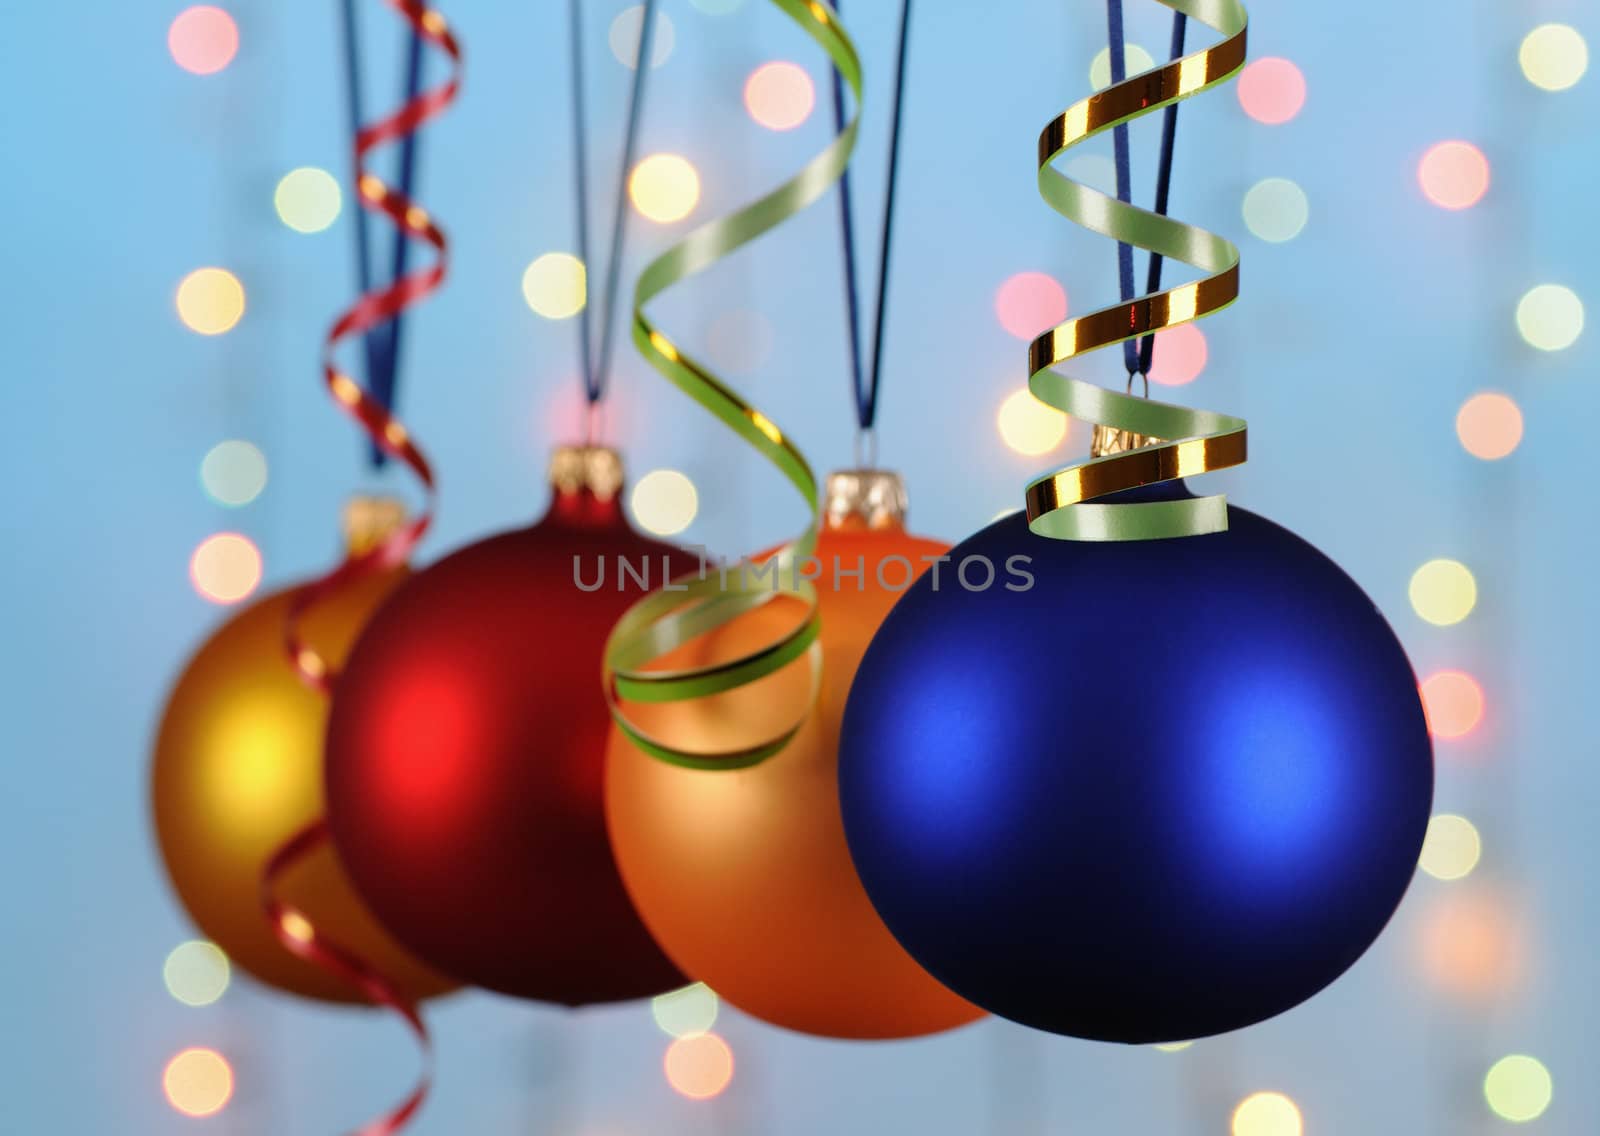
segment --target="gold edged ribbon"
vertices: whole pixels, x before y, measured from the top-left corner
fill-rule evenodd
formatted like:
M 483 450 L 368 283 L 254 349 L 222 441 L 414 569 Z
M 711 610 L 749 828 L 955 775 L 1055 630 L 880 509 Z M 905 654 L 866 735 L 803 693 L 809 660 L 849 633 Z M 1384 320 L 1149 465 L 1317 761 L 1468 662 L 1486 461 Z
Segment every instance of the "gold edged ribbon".
M 1119 200 L 1062 175 L 1051 164 L 1065 151 L 1095 136 L 1218 85 L 1235 75 L 1245 63 L 1247 14 L 1239 0 L 1157 0 L 1164 6 L 1204 23 L 1226 38 L 1216 45 L 1129 78 L 1071 106 L 1045 127 L 1038 141 L 1038 189 L 1056 212 L 1091 231 L 1191 266 L 1208 275 L 1197 281 L 1146 295 L 1069 320 L 1033 340 L 1029 348 L 1029 389 L 1036 398 L 1074 417 L 1134 435 L 1132 447 L 1088 459 L 1031 482 L 1025 493 L 1030 531 L 1049 538 L 1086 541 L 1150 540 L 1217 532 L 1227 529 L 1227 505 L 1222 495 L 1141 503 L 1095 504 L 1095 499 L 1129 489 L 1240 465 L 1247 457 L 1247 428 L 1244 419 L 1132 396 L 1107 389 L 1051 370 L 1056 365 L 1095 350 L 1214 314 L 1237 299 L 1239 287 L 1239 251 L 1230 241 L 1199 228 Z
M 634 289 L 633 339 L 642 356 L 668 380 L 721 421 L 776 467 L 802 497 L 811 515 L 803 532 L 758 567 L 747 560 L 722 572 L 701 572 L 634 604 L 615 626 L 605 647 L 602 679 L 614 721 L 640 749 L 659 759 L 694 769 L 735 769 L 756 764 L 781 750 L 805 723 L 821 684 L 820 622 L 815 588 L 800 569 L 815 550 L 821 509 L 818 481 L 804 456 L 776 424 L 669 339 L 646 314 L 645 307 L 667 289 L 711 265 L 814 203 L 842 176 L 856 143 L 862 87 L 859 56 L 831 6 L 821 0 L 770 0 L 824 50 L 854 94 L 857 112 L 829 145 L 778 188 L 732 214 L 698 228 L 645 267 Z M 805 656 L 811 666 L 811 697 L 797 719 L 780 733 L 734 749 L 712 752 L 689 751 L 648 734 L 628 717 L 626 703 L 687 702 L 743 687 Z M 711 665 L 670 669 L 650 665 L 690 641 L 728 624 L 783 594 L 805 603 L 807 615 L 793 630 L 753 651 Z

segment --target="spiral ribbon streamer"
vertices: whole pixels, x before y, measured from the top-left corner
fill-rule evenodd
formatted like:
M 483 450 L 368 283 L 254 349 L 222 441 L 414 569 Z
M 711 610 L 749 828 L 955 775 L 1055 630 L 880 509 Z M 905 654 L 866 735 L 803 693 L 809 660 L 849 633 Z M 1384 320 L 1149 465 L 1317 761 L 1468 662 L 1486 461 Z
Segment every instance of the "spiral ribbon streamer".
M 338 407 L 354 420 L 382 451 L 404 463 L 420 481 L 427 500 L 417 516 L 367 547 L 356 546 L 332 572 L 297 589 L 290 602 L 284 631 L 287 654 L 303 681 L 323 694 L 331 694 L 336 678 L 328 661 L 304 640 L 300 629 L 307 613 L 327 597 L 358 580 L 406 562 L 432 521 L 436 486 L 430 465 L 399 418 L 337 365 L 338 345 L 392 319 L 399 312 L 426 299 L 442 285 L 447 273 L 448 241 L 427 211 L 365 168 L 370 152 L 407 135 L 443 112 L 459 95 L 462 51 L 445 18 L 420 0 L 384 0 L 419 36 L 450 59 L 452 70 L 446 81 L 411 98 L 393 113 L 358 130 L 355 142 L 356 189 L 361 207 L 388 217 L 408 239 L 426 243 L 437 254 L 432 264 L 367 293 L 336 319 L 323 341 L 323 381 Z M 355 1136 L 391 1136 L 405 1128 L 423 1105 L 431 1084 L 432 1048 L 427 1029 L 412 999 L 367 961 L 318 932 L 306 915 L 276 897 L 276 887 L 288 872 L 327 844 L 329 835 L 324 817 L 298 832 L 269 858 L 261 879 L 262 906 L 277 938 L 290 952 L 359 988 L 373 1003 L 396 1012 L 417 1037 L 425 1066 L 415 1086 L 401 1103 L 356 1131 Z
M 673 285 L 696 274 L 815 202 L 843 174 L 856 142 L 862 86 L 859 56 L 831 6 L 821 0 L 770 0 L 824 49 L 854 94 L 858 112 L 826 148 L 808 162 L 796 176 L 739 211 L 701 227 L 646 266 L 634 289 L 633 339 L 644 358 L 678 388 L 720 420 L 775 466 L 802 497 L 811 515 L 804 532 L 758 566 L 748 561 L 713 575 L 704 571 L 633 605 L 615 627 L 605 648 L 603 682 L 615 721 L 640 749 L 670 763 L 703 770 L 750 767 L 780 751 L 803 725 L 820 686 L 821 660 L 816 592 L 803 567 L 815 549 L 820 515 L 819 483 L 804 456 L 777 425 L 676 344 L 646 315 L 645 306 Z M 776 671 L 805 655 L 810 661 L 813 697 L 798 718 L 781 733 L 747 746 L 716 752 L 689 751 L 648 735 L 628 718 L 624 703 L 682 702 L 737 689 Z M 650 664 L 690 641 L 727 624 L 781 595 L 796 597 L 806 605 L 807 618 L 788 633 L 758 649 L 714 665 L 676 669 L 651 668 Z
M 1123 446 L 1033 481 L 1025 493 L 1030 530 L 1050 538 L 1086 541 L 1148 540 L 1225 531 L 1227 507 L 1222 495 L 1140 503 L 1092 503 L 1113 493 L 1243 464 L 1248 430 L 1243 419 L 1132 396 L 1112 391 L 1053 371 L 1055 365 L 1095 350 L 1214 314 L 1238 298 L 1240 253 L 1231 242 L 1199 228 L 1129 204 L 1063 176 L 1052 164 L 1062 153 L 1088 139 L 1227 81 L 1244 66 L 1248 15 L 1239 0 L 1157 0 L 1163 5 L 1208 25 L 1226 38 L 1216 45 L 1129 78 L 1071 106 L 1045 127 L 1038 141 L 1038 190 L 1052 209 L 1085 228 L 1167 258 L 1179 260 L 1207 274 L 1198 281 L 1152 293 L 1067 321 L 1033 340 L 1029 348 L 1029 389 L 1036 398 L 1070 415 L 1122 432 Z

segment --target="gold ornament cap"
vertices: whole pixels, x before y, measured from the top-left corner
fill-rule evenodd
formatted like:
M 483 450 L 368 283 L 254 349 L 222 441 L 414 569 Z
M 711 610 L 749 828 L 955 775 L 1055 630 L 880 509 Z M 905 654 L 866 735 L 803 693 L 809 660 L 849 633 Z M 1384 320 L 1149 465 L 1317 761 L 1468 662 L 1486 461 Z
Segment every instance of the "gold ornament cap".
M 825 527 L 831 530 L 874 530 L 903 528 L 908 510 L 908 497 L 903 478 L 896 472 L 879 469 L 863 468 L 838 471 L 828 475 L 824 498 L 824 513 Z
M 408 519 L 408 509 L 400 498 L 387 495 L 358 495 L 351 498 L 344 507 L 341 526 L 348 554 L 352 556 L 361 555 L 371 551 L 405 525 Z
M 623 484 L 623 467 L 619 452 L 609 447 L 587 445 L 561 445 L 554 450 L 549 467 L 549 481 L 556 492 L 565 495 L 587 490 L 600 500 L 608 501 L 619 493 Z
M 1136 433 L 1111 426 L 1096 425 L 1093 431 L 1090 452 L 1091 459 L 1164 443 L 1163 439 Z

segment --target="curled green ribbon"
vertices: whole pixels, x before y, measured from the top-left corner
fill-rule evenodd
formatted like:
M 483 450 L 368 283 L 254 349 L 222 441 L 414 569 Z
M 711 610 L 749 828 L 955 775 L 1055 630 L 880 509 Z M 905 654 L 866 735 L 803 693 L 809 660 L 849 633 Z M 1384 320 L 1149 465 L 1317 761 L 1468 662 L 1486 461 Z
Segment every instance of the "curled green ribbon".
M 780 751 L 803 725 L 820 686 L 821 654 L 817 641 L 820 625 L 815 588 L 799 569 L 815 550 L 820 514 L 819 484 L 806 459 L 776 424 L 669 339 L 646 314 L 645 306 L 673 285 L 697 273 L 809 206 L 840 178 L 855 146 L 860 111 L 828 145 L 783 185 L 736 212 L 700 227 L 645 267 L 634 288 L 633 339 L 640 352 L 655 369 L 772 463 L 803 498 L 810 513 L 805 531 L 758 567 L 746 561 L 724 573 L 701 573 L 633 605 L 614 628 L 604 652 L 603 683 L 614 720 L 638 747 L 661 760 L 691 768 L 730 769 L 751 766 Z M 686 702 L 743 687 L 804 656 L 810 657 L 812 698 L 794 722 L 780 734 L 737 749 L 711 753 L 686 750 L 649 735 L 629 718 L 625 703 Z M 651 664 L 691 641 L 725 625 L 782 595 L 797 597 L 807 606 L 807 616 L 796 628 L 759 649 L 713 665 L 678 669 L 652 668 Z M 819 0 L 770 0 L 823 47 L 860 104 L 862 88 L 857 52 L 830 5 Z
M 1226 38 L 1212 47 L 1129 78 L 1071 106 L 1046 126 L 1038 142 L 1038 188 L 1045 201 L 1060 214 L 1092 231 L 1187 264 L 1208 274 L 1198 281 L 1144 296 L 1067 321 L 1035 339 L 1029 346 L 1029 389 L 1036 398 L 1069 415 L 1122 432 L 1115 452 L 1101 454 L 1032 482 L 1025 493 L 1030 530 L 1050 538 L 1087 541 L 1149 540 L 1217 532 L 1227 529 L 1227 507 L 1222 495 L 1145 503 L 1091 504 L 1109 494 L 1242 464 L 1247 454 L 1245 420 L 1118 393 L 1053 371 L 1053 366 L 1092 351 L 1210 315 L 1233 303 L 1239 292 L 1239 251 L 1231 242 L 1199 228 L 1129 204 L 1064 176 L 1051 165 L 1062 153 L 1088 139 L 1227 81 L 1245 65 L 1247 14 L 1239 0 L 1157 0 L 1163 5 L 1208 25 Z

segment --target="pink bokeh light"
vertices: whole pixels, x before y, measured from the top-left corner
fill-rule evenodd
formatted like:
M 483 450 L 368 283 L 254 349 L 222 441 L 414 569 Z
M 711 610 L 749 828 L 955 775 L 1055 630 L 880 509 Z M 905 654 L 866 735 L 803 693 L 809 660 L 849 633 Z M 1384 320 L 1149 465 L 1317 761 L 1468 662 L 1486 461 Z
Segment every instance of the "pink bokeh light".
M 1027 341 L 1064 321 L 1068 311 L 1067 296 L 1061 284 L 1046 273 L 1025 271 L 1010 276 L 998 289 L 995 300 L 995 310 L 1002 327 L 1014 337 Z
M 1269 57 L 1252 62 L 1241 73 L 1237 88 L 1238 98 L 1246 114 L 1256 121 L 1271 125 L 1286 123 L 1295 117 L 1303 107 L 1306 97 L 1306 82 L 1298 67 L 1288 59 Z
M 1149 377 L 1152 382 L 1168 386 L 1179 386 L 1194 381 L 1203 371 L 1208 358 L 1208 345 L 1204 333 L 1194 324 L 1183 324 L 1156 333 L 1155 348 Z
M 169 28 L 168 43 L 172 57 L 181 68 L 194 74 L 209 75 L 225 69 L 236 55 L 240 43 L 237 25 L 229 13 L 215 6 L 201 5 L 187 8 L 175 18 Z

